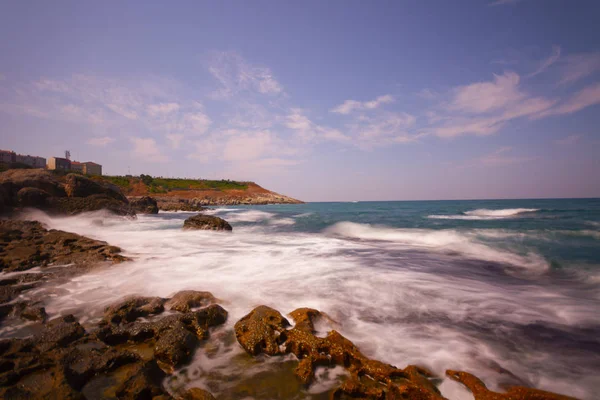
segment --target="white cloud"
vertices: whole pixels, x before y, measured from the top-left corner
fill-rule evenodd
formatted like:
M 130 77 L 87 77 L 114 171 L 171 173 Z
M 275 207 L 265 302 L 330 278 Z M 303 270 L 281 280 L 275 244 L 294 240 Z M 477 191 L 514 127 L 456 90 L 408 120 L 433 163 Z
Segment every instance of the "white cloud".
M 243 132 L 229 138 L 226 143 L 223 153 L 223 158 L 228 161 L 245 161 L 258 159 L 264 154 L 268 152 L 274 142 L 274 138 L 272 133 L 268 131 L 258 131 L 256 132 Z
M 454 89 L 455 95 L 449 107 L 454 110 L 475 113 L 482 113 L 499 109 L 511 104 L 519 101 L 526 96 L 518 88 L 520 79 L 519 75 L 513 72 L 509 72 L 502 75 L 494 75 L 494 80 L 490 82 L 480 82 L 474 83 Z
M 571 114 L 593 105 L 600 104 L 600 83 L 595 83 L 584 88 L 554 108 L 548 110 L 537 116 L 539 118 L 554 115 L 558 115 Z
M 115 140 L 114 138 L 106 136 L 102 137 L 95 137 L 88 140 L 87 143 L 94 146 L 103 147 L 109 144 L 114 142 Z
M 559 46 L 553 46 L 552 50 L 552 54 L 547 58 L 541 62 L 540 66 L 532 73 L 526 76 L 529 77 L 533 77 L 545 71 L 551 66 L 555 63 L 557 62 L 560 57 L 561 53 L 561 47 Z
M 178 149 L 180 146 L 181 142 L 184 138 L 184 135 L 182 134 L 167 134 L 166 136 L 169 141 L 170 141 L 172 149 Z
M 558 145 L 565 146 L 572 145 L 578 142 L 584 136 L 580 134 L 573 134 L 560 139 L 554 140 L 554 143 Z
M 275 95 L 283 93 L 283 89 L 269 68 L 250 64 L 241 56 L 234 52 L 221 52 L 213 55 L 210 62 L 209 71 L 220 83 L 222 87 L 214 93 L 212 97 L 220 99 L 227 98 L 244 91 L 251 91 L 267 95 Z
M 162 154 L 154 138 L 131 137 L 130 141 L 133 145 L 133 155 L 139 158 L 149 162 L 164 162 L 168 161 L 168 157 Z
M 147 107 L 149 115 L 154 116 L 165 114 L 169 114 L 178 110 L 179 110 L 180 106 L 178 103 L 171 102 L 173 103 L 164 103 L 152 104 Z
M 331 112 L 341 114 L 347 115 L 351 113 L 356 110 L 375 109 L 381 106 L 381 105 L 393 102 L 394 100 L 393 96 L 387 95 L 380 96 L 373 100 L 365 102 L 361 102 L 353 100 L 347 100 L 330 110 Z
M 508 72 L 502 75 L 494 75 L 494 80 L 487 82 L 478 82 L 458 87 L 452 90 L 452 97 L 449 103 L 441 106 L 440 112 L 431 114 L 436 118 L 430 120 L 433 124 L 424 131 L 442 137 L 449 138 L 464 135 L 476 135 L 483 136 L 495 133 L 501 129 L 509 121 L 522 117 L 537 118 L 547 112 L 556 104 L 556 100 L 532 96 L 520 88 L 520 76 L 513 72 Z
M 327 140 L 332 141 L 345 142 L 350 141 L 350 138 L 337 129 L 323 126 L 313 123 L 309 118 L 304 115 L 303 110 L 294 107 L 285 118 L 284 125 L 289 128 L 295 131 L 300 140 L 305 143 L 313 141 L 318 142 Z

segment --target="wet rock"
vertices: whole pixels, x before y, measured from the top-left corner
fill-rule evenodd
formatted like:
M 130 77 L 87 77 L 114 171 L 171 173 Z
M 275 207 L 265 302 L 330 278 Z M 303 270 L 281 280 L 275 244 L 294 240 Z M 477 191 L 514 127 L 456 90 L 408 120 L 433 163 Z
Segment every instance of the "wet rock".
M 62 197 L 67 196 L 63 185 L 58 178 L 49 171 L 41 169 L 14 169 L 0 173 L 0 184 L 11 199 L 12 198 L 11 202 L 16 200 L 16 194 L 23 188 L 31 187 L 42 190 L 54 197 Z
M 177 293 L 165 303 L 165 307 L 170 310 L 174 310 L 185 313 L 190 311 L 193 308 L 202 307 L 216 302 L 215 297 L 210 292 L 187 290 Z
M 200 214 L 189 218 L 184 221 L 184 229 L 197 230 L 207 230 L 228 231 L 232 231 L 231 225 L 226 221 L 218 217 Z
M 247 315 L 237 322 L 234 327 L 237 339 L 246 352 L 252 355 L 257 355 L 263 353 L 270 355 L 284 354 L 280 347 L 287 339 L 286 330 L 290 325 L 288 321 L 277 311 L 267 306 L 259 306 L 253 310 Z
M 117 324 L 133 322 L 138 318 L 161 313 L 164 311 L 164 299 L 157 297 L 129 297 L 118 303 L 107 307 L 104 314 L 104 319 L 109 322 Z
M 105 242 L 94 240 L 72 233 L 55 230 L 46 230 L 39 222 L 33 221 L 7 220 L 0 220 L 0 269 L 5 272 L 22 271 L 35 267 L 42 267 L 52 264 L 62 265 L 67 264 L 83 265 L 90 266 L 103 261 L 121 262 L 127 259 L 119 254 L 120 249 L 114 246 L 110 246 Z M 21 291 L 25 288 L 12 286 L 8 291 Z M 33 278 L 37 276 L 38 280 L 48 276 L 41 274 L 36 274 Z M 0 298 L 12 295 L 8 293 Z M 64 273 L 71 272 L 65 269 Z
M 510 387 L 505 393 L 501 393 L 490 391 L 482 381 L 470 373 L 451 370 L 447 370 L 446 375 L 450 378 L 465 385 L 473 394 L 475 400 L 575 400 L 574 398 L 567 396 L 544 391 L 536 389 L 519 386 Z
M 20 206 L 25 207 L 45 208 L 47 204 L 47 201 L 50 196 L 50 194 L 44 190 L 33 187 L 27 187 L 20 189 L 17 193 L 17 201 Z
M 44 307 L 36 306 L 25 303 L 18 303 L 14 305 L 13 313 L 20 318 L 25 320 L 34 321 L 40 321 L 42 322 L 46 320 L 47 315 Z
M 206 208 L 201 206 L 198 201 L 198 199 L 189 199 L 173 197 L 157 197 L 156 199 L 159 210 L 164 211 L 178 211 L 199 212 L 205 210 Z
M 72 315 L 68 315 L 68 316 L 56 318 L 48 322 L 43 330 L 33 338 L 37 347 L 42 351 L 46 351 L 58 347 L 63 347 L 84 336 L 86 332 L 82 326 L 76 321 Z
M 129 197 L 129 203 L 132 208 L 136 213 L 145 214 L 158 214 L 159 210 L 157 202 L 154 198 L 147 196 L 141 197 Z
M 179 321 L 159 336 L 154 351 L 156 359 L 162 364 L 163 369 L 167 369 L 170 373 L 176 368 L 181 365 L 188 362 L 193 354 L 193 352 L 198 344 L 198 338 L 188 330 L 187 326 Z
M 86 197 L 65 197 L 61 198 L 55 197 L 48 199 L 48 211 L 53 213 L 60 214 L 74 215 L 84 212 L 106 210 L 115 215 L 124 216 L 134 218 L 136 214 L 129 204 L 104 194 L 96 194 Z
M 314 324 L 316 319 L 324 317 L 319 311 L 308 308 L 295 310 L 291 314 L 297 323 L 293 329 L 286 329 L 289 325 L 288 321 L 277 311 L 265 306 L 260 306 L 236 323 L 235 330 L 238 341 L 247 352 L 253 355 L 262 353 L 273 355 L 293 353 L 300 361 L 294 373 L 305 386 L 312 383 L 316 366 L 331 366 L 340 365 L 347 369 L 351 377 L 332 393 L 332 398 L 362 398 L 373 399 L 396 398 L 408 398 L 422 400 L 442 399 L 438 389 L 427 381 L 432 375 L 424 369 L 410 366 L 405 370 L 365 357 L 353 343 L 334 330 L 323 339 L 314 335 Z M 393 393 L 408 394 L 413 397 L 394 397 Z
M 166 375 L 158 366 L 155 361 L 151 361 L 138 364 L 129 377 L 116 391 L 117 398 L 124 400 L 156 399 L 159 396 L 164 395 L 161 383 Z
M 182 394 L 181 399 L 184 400 L 215 400 L 214 396 L 210 393 L 205 390 L 198 388 L 191 388 Z

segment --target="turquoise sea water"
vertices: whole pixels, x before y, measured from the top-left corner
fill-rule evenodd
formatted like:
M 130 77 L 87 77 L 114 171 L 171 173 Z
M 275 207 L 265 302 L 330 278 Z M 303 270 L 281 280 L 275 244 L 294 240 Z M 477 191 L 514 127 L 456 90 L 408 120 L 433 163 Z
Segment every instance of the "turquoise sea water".
M 45 310 L 51 315 L 73 313 L 84 322 L 97 320 L 106 306 L 129 294 L 169 297 L 181 289 L 210 290 L 230 313 L 227 324 L 215 337 L 225 337 L 235 322 L 259 304 L 269 305 L 285 314 L 299 307 L 312 307 L 327 313 L 335 324 L 317 329 L 322 333 L 334 328 L 358 345 L 366 355 L 400 367 L 417 363 L 440 377 L 442 394 L 452 400 L 469 400 L 473 397 L 459 385 L 443 377 L 446 368 L 474 372 L 492 389 L 499 390 L 508 385 L 527 385 L 588 400 L 599 399 L 600 387 L 600 199 L 561 199 L 557 200 L 520 200 L 312 203 L 296 205 L 239 206 L 214 207 L 204 212 L 222 217 L 233 225 L 232 233 L 181 230 L 185 219 L 195 213 L 161 213 L 128 220 L 99 213 L 65 218 L 31 215 L 54 228 L 75 232 L 120 246 L 134 261 L 80 276 L 49 294 Z M 279 362 L 275 359 L 259 361 L 252 368 L 235 364 L 243 350 L 234 342 L 216 344 L 219 350 L 208 359 L 199 351 L 191 365 L 178 373 L 180 383 L 207 388 L 226 399 L 227 391 L 237 379 L 250 379 Z M 324 391 L 338 378 L 330 376 L 292 399 L 311 399 L 312 394 Z M 7 331 L 0 334 L 8 336 L 19 332 Z M 274 399 L 268 394 L 255 399 Z

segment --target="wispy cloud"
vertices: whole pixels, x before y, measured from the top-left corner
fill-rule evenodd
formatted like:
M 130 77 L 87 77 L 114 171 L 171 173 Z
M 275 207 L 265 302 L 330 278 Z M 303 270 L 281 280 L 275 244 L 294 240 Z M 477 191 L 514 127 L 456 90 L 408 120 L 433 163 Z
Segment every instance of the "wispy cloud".
M 552 49 L 552 54 L 547 58 L 542 61 L 537 69 L 532 73 L 526 76 L 529 77 L 533 77 L 546 71 L 547 69 L 558 61 L 561 55 L 561 47 L 555 45 Z
M 373 100 L 369 101 L 363 102 L 352 100 L 346 100 L 341 104 L 331 109 L 331 112 L 346 115 L 358 110 L 370 110 L 375 109 L 379 107 L 384 104 L 391 103 L 394 101 L 394 97 L 388 94 L 380 96 Z
M 519 164 L 531 161 L 537 158 L 535 157 L 521 156 L 517 156 L 513 155 L 513 148 L 509 146 L 505 146 L 500 148 L 495 151 L 480 158 L 479 160 L 483 165 L 490 166 L 503 166 Z
M 586 108 L 600 103 L 600 82 L 588 86 L 577 92 L 555 107 L 547 110 L 535 117 L 540 118 L 555 115 L 571 114 Z
M 567 146 L 572 145 L 580 141 L 580 139 L 584 136 L 580 134 L 573 134 L 571 135 L 570 135 L 560 139 L 554 140 L 554 143 L 561 146 Z
M 238 93 L 245 91 L 253 91 L 265 95 L 275 95 L 283 93 L 283 87 L 274 76 L 271 70 L 265 66 L 253 65 L 248 62 L 240 55 L 234 52 L 219 52 L 213 54 L 210 61 L 209 71 L 220 84 L 222 86 L 217 91 L 213 93 L 213 98 L 221 99 L 230 97 Z
M 87 143 L 93 146 L 104 147 L 111 143 L 115 142 L 115 138 L 105 136 L 103 137 L 95 137 L 88 140 Z
M 132 153 L 135 157 L 143 160 L 149 162 L 164 162 L 168 161 L 168 157 L 161 152 L 154 138 L 131 137 L 130 140 L 133 146 Z
M 559 83 L 563 85 L 573 83 L 579 80 L 587 77 L 595 73 L 600 72 L 600 52 L 576 54 L 566 57 L 560 68 L 562 76 Z

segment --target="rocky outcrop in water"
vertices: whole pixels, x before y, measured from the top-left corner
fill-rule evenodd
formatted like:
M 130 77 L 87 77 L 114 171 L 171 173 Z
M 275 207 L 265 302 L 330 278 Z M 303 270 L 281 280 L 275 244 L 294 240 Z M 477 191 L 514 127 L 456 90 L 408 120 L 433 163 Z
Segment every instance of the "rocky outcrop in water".
M 349 377 L 341 385 L 330 392 L 330 399 L 349 399 L 354 398 L 380 400 L 387 399 L 441 400 L 444 398 L 435 385 L 434 375 L 423 367 L 410 365 L 403 369 L 369 358 L 362 354 L 353 343 L 334 330 L 330 331 L 325 338 L 316 336 L 314 325 L 318 319 L 327 317 L 317 310 L 306 308 L 298 309 L 289 314 L 297 324 L 293 327 L 278 311 L 266 306 L 259 306 L 235 324 L 235 332 L 237 340 L 246 352 L 254 356 L 265 354 L 272 356 L 295 355 L 299 361 L 294 372 L 298 380 L 305 385 L 311 384 L 315 378 L 315 367 L 328 367 L 341 366 L 349 372 Z M 472 375 L 464 372 L 447 371 L 449 377 L 464 384 L 473 392 L 476 400 L 564 400 L 573 398 L 529 388 L 519 387 L 510 388 L 506 394 L 489 391 L 482 382 Z
M 205 230 L 228 231 L 232 231 L 231 225 L 226 221 L 219 217 L 200 214 L 187 218 L 184 222 L 183 228 L 189 230 Z
M 104 320 L 96 330 L 87 331 L 72 315 L 56 318 L 43 325 L 32 338 L 3 340 L 0 343 L 0 398 L 49 398 L 72 399 L 99 398 L 138 399 L 167 399 L 172 398 L 161 385 L 166 376 L 189 361 L 201 342 L 209 336 L 209 329 L 224 323 L 227 318 L 227 312 L 217 304 L 211 304 L 206 307 L 166 316 L 160 315 L 163 311 L 162 304 L 169 299 L 131 297 L 107 308 Z M 212 399 L 211 394 L 197 387 L 177 394 L 175 398 L 190 399 Z M 137 319 L 152 316 L 151 320 L 141 321 Z M 206 297 L 205 292 L 198 292 L 200 297 Z
M 130 206 L 136 213 L 141 214 L 158 214 L 159 208 L 157 202 L 154 198 L 147 196 L 143 196 L 141 197 L 130 197 L 128 198 Z
M 34 221 L 6 220 L 0 220 L 0 271 L 4 273 L 18 273 L 0 280 L 0 320 L 9 316 L 43 320 L 45 316 L 45 311 L 35 304 L 11 302 L 24 292 L 48 282 L 72 277 L 108 263 L 119 263 L 128 259 L 120 254 L 121 249 L 103 242 L 84 237 L 76 234 L 57 230 L 46 230 L 41 223 Z M 34 268 L 38 269 L 34 272 L 27 273 Z
M 101 180 L 96 181 L 84 176 L 76 174 L 69 174 L 63 177 L 46 170 L 38 169 L 21 169 L 19 170 L 10 170 L 0 173 L 0 212 L 7 212 L 29 207 L 37 208 L 53 214 L 77 214 L 83 212 L 100 210 L 105 209 L 117 215 L 130 216 L 135 216 L 135 211 L 129 206 L 129 202 L 117 186 Z

